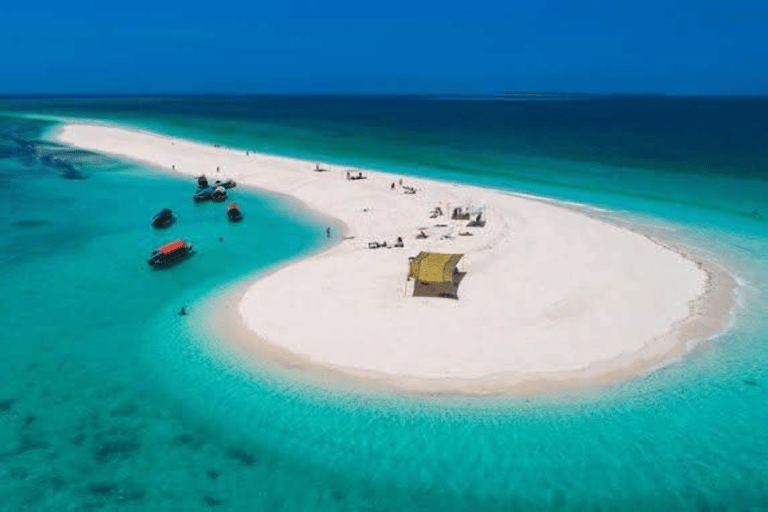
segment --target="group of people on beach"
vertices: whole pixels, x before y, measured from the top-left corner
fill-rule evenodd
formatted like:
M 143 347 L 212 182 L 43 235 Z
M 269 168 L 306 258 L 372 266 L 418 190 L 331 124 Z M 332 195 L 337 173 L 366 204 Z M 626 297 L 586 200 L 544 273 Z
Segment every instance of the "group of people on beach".
M 405 187 L 404 188 L 402 179 L 399 179 L 398 181 L 398 185 L 402 188 L 409 189 L 413 187 Z M 392 182 L 390 188 L 390 190 L 394 190 L 395 188 L 395 182 Z

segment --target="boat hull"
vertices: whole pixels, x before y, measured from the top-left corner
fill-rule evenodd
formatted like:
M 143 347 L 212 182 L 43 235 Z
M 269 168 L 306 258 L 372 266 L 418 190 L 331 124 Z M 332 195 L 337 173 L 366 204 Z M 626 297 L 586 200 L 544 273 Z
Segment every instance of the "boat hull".
M 159 229 L 166 228 L 170 226 L 174 222 L 174 218 L 167 218 L 169 219 L 156 220 L 152 221 L 152 226 Z
M 214 189 L 212 187 L 208 187 L 197 192 L 193 197 L 195 202 L 199 202 L 211 200 L 214 193 Z
M 224 182 L 219 181 L 217 180 L 214 184 L 213 186 L 218 187 L 220 186 L 226 189 L 229 189 L 234 188 L 237 186 L 235 181 L 230 179 Z
M 175 217 L 171 211 L 166 213 L 162 213 L 155 216 L 150 224 L 155 228 L 164 228 L 168 227 L 175 221 Z
M 230 203 L 227 209 L 227 215 L 228 219 L 232 222 L 238 222 L 242 220 L 242 216 L 238 203 Z
M 154 268 L 166 268 L 174 265 L 190 257 L 193 253 L 193 248 L 192 244 L 187 244 L 187 245 L 171 252 L 162 252 L 159 250 L 154 251 L 152 257 L 147 261 L 148 265 Z

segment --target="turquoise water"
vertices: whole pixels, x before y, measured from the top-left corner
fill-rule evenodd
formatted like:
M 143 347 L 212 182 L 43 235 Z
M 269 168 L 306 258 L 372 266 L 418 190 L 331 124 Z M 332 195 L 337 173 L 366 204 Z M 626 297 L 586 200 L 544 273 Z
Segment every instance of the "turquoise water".
M 317 99 L 315 116 L 277 102 L 273 113 L 223 119 L 211 114 L 220 99 L 208 98 L 204 108 L 187 99 L 182 112 L 163 112 L 156 100 L 122 99 L 120 109 L 82 98 L 36 108 L 10 99 L 1 110 L 95 117 L 219 143 L 514 189 L 616 210 L 624 222 L 642 223 L 708 253 L 731 268 L 743 283 L 731 330 L 683 360 L 644 377 L 604 390 L 576 390 L 566 396 L 476 399 L 375 396 L 361 392 L 317 389 L 288 375 L 238 360 L 207 320 L 227 290 L 249 275 L 324 247 L 324 221 L 314 220 L 283 199 L 234 190 L 247 216 L 239 226 L 226 223 L 221 205 L 191 203 L 193 184 L 132 164 L 42 145 L 30 154 L 11 139 L 0 139 L 2 260 L 0 326 L 4 332 L 0 402 L 0 501 L 7 510 L 202 510 L 613 509 L 768 509 L 768 409 L 767 392 L 768 272 L 767 181 L 754 147 L 687 148 L 679 139 L 652 158 L 643 150 L 642 117 L 631 117 L 627 157 L 591 158 L 583 136 L 560 133 L 560 149 L 519 143 L 521 133 L 506 129 L 515 143 L 506 148 L 499 133 L 488 144 L 490 155 L 475 151 L 483 142 L 455 127 L 452 136 L 412 119 L 411 128 L 357 118 L 321 120 L 329 108 Z M 199 250 L 194 257 L 167 271 L 151 271 L 144 261 L 151 248 L 175 236 L 191 239 Z M 8 116 L 0 119 L 0 132 L 28 141 L 42 138 L 50 123 Z M 177 211 L 180 220 L 166 233 L 151 230 L 150 215 L 166 205 Z M 65 169 L 44 163 L 50 153 L 71 164 L 85 179 L 62 179 Z M 622 149 L 609 134 L 599 134 L 589 143 Z M 477 123 L 463 108 L 449 103 L 445 108 Z M 692 154 L 693 165 L 676 166 L 678 154 Z M 420 115 L 400 103 L 397 114 L 414 118 Z M 742 173 L 726 169 L 725 160 L 738 162 Z M 175 313 L 183 304 L 191 311 L 185 318 Z M 529 140 L 541 135 L 529 125 Z

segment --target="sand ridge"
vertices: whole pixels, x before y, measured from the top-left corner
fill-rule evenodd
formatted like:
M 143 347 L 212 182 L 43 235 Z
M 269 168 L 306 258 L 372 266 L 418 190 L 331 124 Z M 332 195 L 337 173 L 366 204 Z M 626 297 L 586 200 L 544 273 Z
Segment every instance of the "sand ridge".
M 59 141 L 85 149 L 113 154 L 193 176 L 203 173 L 214 179 L 217 170 L 245 185 L 292 196 L 311 208 L 345 223 L 345 239 L 328 250 L 259 278 L 244 292 L 237 308 L 245 326 L 261 339 L 304 362 L 357 376 L 379 377 L 411 389 L 488 389 L 551 378 L 563 382 L 588 370 L 591 379 L 628 373 L 622 369 L 681 355 L 687 341 L 712 336 L 727 322 L 732 304 L 732 281 L 722 269 L 711 268 L 646 236 L 565 207 L 500 191 L 365 170 L 363 180 L 346 180 L 348 168 L 323 164 L 324 172 L 316 172 L 314 162 L 217 147 L 139 131 L 98 124 L 66 124 L 55 135 Z M 423 251 L 464 253 L 460 268 L 466 273 L 458 288 L 459 299 L 411 296 L 412 284 L 406 281 L 408 257 Z M 468 222 L 449 219 L 452 206 L 483 207 L 485 227 L 467 227 Z M 402 236 L 405 248 L 368 249 L 369 241 L 393 243 Z M 436 205 L 446 214 L 433 218 Z M 429 236 L 424 240 L 415 238 L 422 230 Z M 717 308 L 708 298 L 717 295 Z

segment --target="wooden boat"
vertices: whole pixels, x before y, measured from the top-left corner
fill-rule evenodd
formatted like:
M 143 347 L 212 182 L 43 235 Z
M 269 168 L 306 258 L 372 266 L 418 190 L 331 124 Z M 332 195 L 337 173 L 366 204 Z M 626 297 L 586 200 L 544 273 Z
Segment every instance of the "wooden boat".
M 156 228 L 163 228 L 168 226 L 173 223 L 174 219 L 174 215 L 172 209 L 166 208 L 159 212 L 153 217 L 152 222 L 152 226 Z
M 206 175 L 202 175 L 197 178 L 198 187 L 201 189 L 204 189 L 208 187 L 208 183 L 207 178 L 204 176 Z
M 219 186 L 214 189 L 214 190 L 211 195 L 211 199 L 214 201 L 221 202 L 225 200 L 227 195 L 225 187 Z
M 160 267 L 169 266 L 187 257 L 191 254 L 193 248 L 192 244 L 179 239 L 154 250 L 148 262 L 149 266 Z
M 236 188 L 236 183 L 233 179 L 228 179 L 228 180 L 221 182 L 223 181 L 216 180 L 214 184 L 214 187 L 218 187 L 220 186 L 225 188 L 226 189 Z
M 212 196 L 215 189 L 212 187 L 207 187 L 197 192 L 193 197 L 194 201 L 198 202 L 210 200 Z
M 229 203 L 227 210 L 227 215 L 230 221 L 235 222 L 242 220 L 242 216 L 239 205 L 236 203 Z

